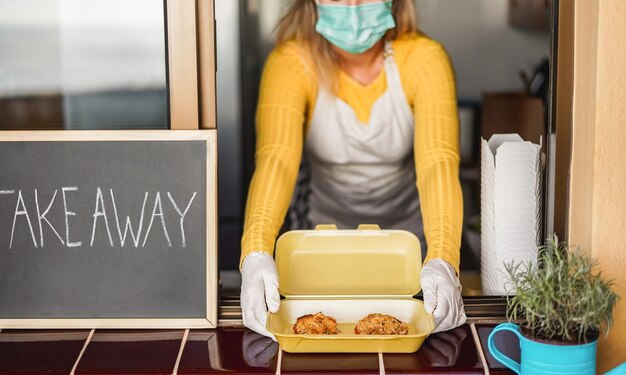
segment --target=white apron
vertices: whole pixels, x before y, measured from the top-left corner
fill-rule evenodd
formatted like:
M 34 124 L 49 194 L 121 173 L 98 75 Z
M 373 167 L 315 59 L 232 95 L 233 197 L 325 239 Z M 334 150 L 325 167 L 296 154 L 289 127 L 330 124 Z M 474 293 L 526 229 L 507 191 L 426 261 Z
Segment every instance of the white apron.
M 355 229 L 360 223 L 378 224 L 384 229 L 403 229 L 415 233 L 422 243 L 422 250 L 426 251 L 416 181 L 413 151 L 414 125 L 413 114 L 404 94 L 398 69 L 394 61 L 392 49 L 387 44 L 385 53 L 384 66 L 387 82 L 387 91 L 373 104 L 368 125 L 361 123 L 352 108 L 342 100 L 320 87 L 311 122 L 304 145 L 306 165 L 309 176 L 308 186 L 304 187 L 299 183 L 291 209 L 292 229 L 321 224 L 336 224 L 339 229 Z M 293 208 L 303 204 L 296 201 L 303 196 L 303 188 L 307 197 L 305 213 L 305 220 L 294 219 Z

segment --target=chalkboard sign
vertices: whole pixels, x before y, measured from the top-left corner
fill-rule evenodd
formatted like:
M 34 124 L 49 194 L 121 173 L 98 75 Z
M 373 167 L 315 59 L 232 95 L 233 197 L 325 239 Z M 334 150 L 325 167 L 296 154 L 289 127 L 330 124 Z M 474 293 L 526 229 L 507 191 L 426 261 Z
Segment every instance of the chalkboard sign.
M 0 328 L 17 327 L 39 328 L 50 327 L 133 328 L 215 327 L 217 322 L 216 181 L 216 130 L 199 131 L 108 131 L 0 132 Z

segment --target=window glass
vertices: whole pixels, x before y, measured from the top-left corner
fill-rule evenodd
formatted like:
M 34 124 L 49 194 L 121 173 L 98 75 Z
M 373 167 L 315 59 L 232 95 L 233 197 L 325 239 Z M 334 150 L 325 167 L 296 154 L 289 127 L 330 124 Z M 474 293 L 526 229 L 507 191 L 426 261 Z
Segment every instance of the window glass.
M 109 129 L 168 128 L 164 10 L 163 2 L 147 0 L 0 0 L 0 129 Z

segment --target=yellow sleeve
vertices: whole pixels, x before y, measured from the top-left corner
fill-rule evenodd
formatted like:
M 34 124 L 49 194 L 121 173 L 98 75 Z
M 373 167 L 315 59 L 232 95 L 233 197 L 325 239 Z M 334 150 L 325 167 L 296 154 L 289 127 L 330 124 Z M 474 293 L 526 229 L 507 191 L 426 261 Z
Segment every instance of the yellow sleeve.
M 274 50 L 267 59 L 262 77 L 256 116 L 256 140 L 255 169 L 250 185 L 246 205 L 240 264 L 248 253 L 255 251 L 261 251 L 273 255 L 275 241 L 288 209 L 299 170 L 303 144 L 306 107 L 311 102 L 312 90 L 311 74 L 306 68 L 298 47 L 291 42 Z
M 459 178 L 459 128 L 454 74 L 449 58 L 441 45 L 427 38 L 421 38 L 411 50 L 403 67 L 407 97 L 413 108 L 415 121 L 414 142 L 414 151 L 417 179 L 417 184 L 421 205 L 425 235 L 428 246 L 428 252 L 425 262 L 435 258 L 443 259 L 449 263 L 459 272 L 461 235 L 462 231 L 463 209 L 462 193 Z

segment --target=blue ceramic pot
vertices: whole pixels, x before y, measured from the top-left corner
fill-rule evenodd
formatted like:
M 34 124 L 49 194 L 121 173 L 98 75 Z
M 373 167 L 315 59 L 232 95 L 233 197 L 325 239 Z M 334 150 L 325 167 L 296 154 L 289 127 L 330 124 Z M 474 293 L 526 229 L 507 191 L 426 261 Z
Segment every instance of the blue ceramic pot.
M 527 375 L 558 375 L 565 374 L 588 375 L 596 375 L 596 358 L 597 340 L 590 343 L 579 345 L 557 345 L 534 341 L 522 335 L 518 326 L 510 323 L 502 323 L 495 327 L 488 339 L 488 347 L 492 355 L 503 364 L 518 374 Z M 494 339 L 497 333 L 504 330 L 514 332 L 520 340 L 521 364 L 502 354 L 495 346 Z

